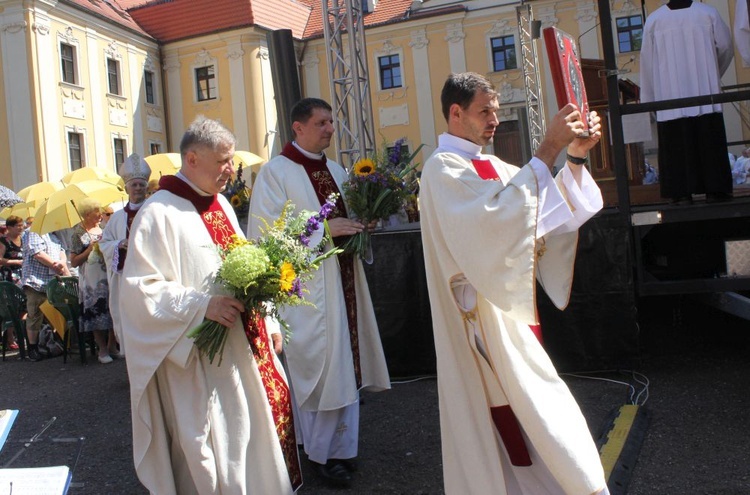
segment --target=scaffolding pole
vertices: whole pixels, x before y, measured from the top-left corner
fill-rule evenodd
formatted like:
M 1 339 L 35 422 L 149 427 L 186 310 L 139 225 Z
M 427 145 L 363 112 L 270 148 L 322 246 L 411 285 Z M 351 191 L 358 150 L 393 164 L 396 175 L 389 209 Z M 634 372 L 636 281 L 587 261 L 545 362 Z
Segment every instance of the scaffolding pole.
M 533 12 L 530 3 L 521 3 L 516 9 L 519 32 L 519 37 L 524 80 L 531 149 L 532 156 L 536 151 L 543 140 L 546 129 L 545 123 L 543 98 L 541 88 L 538 60 L 535 39 L 532 33 Z
M 325 39 L 328 47 L 326 54 L 328 66 L 338 162 L 348 169 L 360 158 L 367 156 L 375 150 L 373 131 L 374 126 L 373 121 L 367 60 L 363 16 L 360 2 L 349 0 L 330 0 L 322 0 Z M 344 33 L 347 34 L 347 46 L 344 45 Z

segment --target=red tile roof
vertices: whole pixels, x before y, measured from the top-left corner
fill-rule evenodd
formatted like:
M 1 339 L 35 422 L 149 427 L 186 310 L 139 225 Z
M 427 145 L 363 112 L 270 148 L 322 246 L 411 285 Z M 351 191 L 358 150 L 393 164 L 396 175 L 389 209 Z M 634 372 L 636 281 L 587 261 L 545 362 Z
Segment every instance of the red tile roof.
M 294 37 L 298 39 L 323 37 L 322 6 L 320 0 L 61 0 L 81 7 L 142 33 L 150 35 L 163 43 L 255 25 L 268 29 L 291 29 Z M 465 11 L 466 7 L 460 4 L 441 8 L 410 11 L 412 0 L 378 0 L 374 11 L 364 15 L 364 23 L 366 28 L 422 17 Z
M 301 38 L 310 12 L 309 7 L 294 0 L 152 0 L 147 3 L 129 8 L 128 13 L 147 31 L 163 43 L 247 26 L 256 25 L 270 29 L 291 29 L 295 37 Z M 124 3 L 134 3 L 140 0 L 119 0 Z
M 99 17 L 103 18 L 137 33 L 150 38 L 152 36 L 135 22 L 129 13 L 114 0 L 61 0 L 61 3 L 66 3 Z

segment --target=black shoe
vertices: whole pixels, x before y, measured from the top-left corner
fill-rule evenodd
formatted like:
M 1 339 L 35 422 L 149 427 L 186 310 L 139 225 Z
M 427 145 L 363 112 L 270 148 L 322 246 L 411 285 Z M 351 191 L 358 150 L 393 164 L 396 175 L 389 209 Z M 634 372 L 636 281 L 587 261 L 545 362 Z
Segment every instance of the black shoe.
M 342 465 L 348 472 L 352 473 L 358 471 L 358 461 L 354 458 L 349 459 L 329 459 L 328 463 L 338 463 Z
M 319 476 L 324 479 L 327 484 L 332 487 L 348 487 L 351 485 L 352 477 L 348 470 L 338 461 L 329 460 L 325 465 L 310 461 L 314 469 Z
M 706 193 L 706 203 L 713 203 L 726 202 L 730 201 L 734 198 L 731 193 Z
M 27 356 L 29 360 L 37 362 L 37 361 L 41 361 L 43 358 L 39 353 L 37 349 L 33 348 L 29 348 L 27 352 Z

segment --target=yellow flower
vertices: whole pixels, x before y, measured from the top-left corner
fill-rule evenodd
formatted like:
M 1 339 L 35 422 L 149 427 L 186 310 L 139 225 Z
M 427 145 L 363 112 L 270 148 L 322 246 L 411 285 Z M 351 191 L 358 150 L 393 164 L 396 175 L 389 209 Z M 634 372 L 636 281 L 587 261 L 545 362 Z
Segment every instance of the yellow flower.
M 375 165 L 372 159 L 368 158 L 364 158 L 357 161 L 354 166 L 354 174 L 361 176 L 366 176 L 372 174 L 375 170 Z
M 240 196 L 236 194 L 231 197 L 230 202 L 233 208 L 237 208 L 241 206 L 243 200 L 239 197 Z
M 230 238 L 230 242 L 227 247 L 227 251 L 231 251 L 237 248 L 251 243 L 249 241 L 241 237 L 234 233 Z
M 288 292 L 292 289 L 294 280 L 296 279 L 296 274 L 292 264 L 288 262 L 284 262 L 281 267 L 280 284 L 280 290 L 284 292 Z

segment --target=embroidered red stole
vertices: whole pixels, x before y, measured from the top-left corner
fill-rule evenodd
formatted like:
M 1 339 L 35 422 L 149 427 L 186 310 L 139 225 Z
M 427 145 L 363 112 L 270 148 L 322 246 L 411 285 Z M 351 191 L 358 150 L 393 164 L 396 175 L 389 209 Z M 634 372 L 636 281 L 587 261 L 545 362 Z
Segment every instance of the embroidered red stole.
M 532 464 L 522 431 L 517 419 L 510 405 L 490 407 L 490 412 L 492 420 L 500 436 L 508 454 L 511 464 L 518 466 L 529 466 Z M 489 160 L 472 159 L 472 163 L 479 176 L 484 180 L 500 180 L 496 170 Z M 541 325 L 529 325 L 532 331 L 542 344 Z
M 298 150 L 292 143 L 288 143 L 282 150 L 281 154 L 304 168 L 315 191 L 321 205 L 323 205 L 330 194 L 335 193 L 339 194 L 334 210 L 329 218 L 348 217 L 342 195 L 326 164 L 325 154 L 320 160 L 310 159 Z M 357 313 L 354 268 L 354 255 L 347 253 L 342 253 L 338 256 L 350 337 L 350 342 L 357 387 L 360 388 L 362 384 L 358 338 Z M 349 237 L 339 237 L 333 240 L 335 245 L 340 247 Z
M 123 209 L 127 215 L 126 224 L 126 228 L 125 239 L 129 239 L 130 230 L 134 219 L 136 215 L 138 210 L 131 209 L 129 202 Z M 118 246 L 118 260 L 117 271 L 122 272 L 127 254 L 127 249 L 119 248 Z
M 243 327 L 257 365 L 270 407 L 292 486 L 295 489 L 302 485 L 302 475 L 299 460 L 293 420 L 289 387 L 276 367 L 273 358 L 273 350 L 270 344 L 264 320 L 251 309 L 242 314 Z M 222 249 L 227 247 L 236 231 L 221 206 L 216 196 L 201 196 L 182 180 L 173 176 L 165 176 L 159 181 L 160 189 L 165 189 L 192 202 L 199 214 L 214 243 Z

